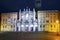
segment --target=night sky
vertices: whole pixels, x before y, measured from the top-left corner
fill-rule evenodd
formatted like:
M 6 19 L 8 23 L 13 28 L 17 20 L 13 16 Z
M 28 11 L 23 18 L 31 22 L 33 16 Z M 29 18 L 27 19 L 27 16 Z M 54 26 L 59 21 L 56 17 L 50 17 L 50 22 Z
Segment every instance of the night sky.
M 32 9 L 35 8 L 35 0 L 0 0 L 0 12 L 12 12 L 19 11 L 19 9 L 23 9 L 27 7 Z M 60 0 L 42 0 L 41 5 L 41 10 L 60 10 Z

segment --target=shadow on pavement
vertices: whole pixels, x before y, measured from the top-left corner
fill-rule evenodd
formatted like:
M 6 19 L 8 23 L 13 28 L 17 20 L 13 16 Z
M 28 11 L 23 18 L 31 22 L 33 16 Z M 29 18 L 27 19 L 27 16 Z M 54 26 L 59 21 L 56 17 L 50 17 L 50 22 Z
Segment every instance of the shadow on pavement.
M 46 32 L 3 32 L 5 33 L 0 33 L 0 40 L 52 40 L 54 38 L 49 37 L 49 35 L 53 35 Z

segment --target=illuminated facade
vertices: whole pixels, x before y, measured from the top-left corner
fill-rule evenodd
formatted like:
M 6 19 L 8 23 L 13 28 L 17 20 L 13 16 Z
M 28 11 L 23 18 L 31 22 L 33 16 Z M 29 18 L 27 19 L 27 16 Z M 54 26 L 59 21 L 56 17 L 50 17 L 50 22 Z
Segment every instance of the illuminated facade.
M 37 28 L 38 30 L 37 24 L 38 26 L 37 21 L 37 19 L 35 17 L 35 13 L 36 15 L 35 10 L 34 8 L 32 12 L 30 9 L 24 9 L 24 11 L 21 11 L 20 9 L 19 14 L 19 19 L 16 25 L 16 31 L 25 31 L 23 32 L 27 31 L 38 31 Z M 36 29 L 37 30 L 35 30 L 35 29 Z
M 60 29 L 59 25 L 60 23 L 59 23 L 60 21 L 59 21 L 59 15 L 58 15 L 58 11 L 52 11 L 51 9 L 50 11 L 37 11 L 37 12 L 35 11 L 35 9 L 33 9 L 33 11 L 31 11 L 30 9 L 24 9 L 23 11 L 19 10 L 19 13 L 18 12 L 12 12 L 12 13 L 1 13 L 1 31 L 19 31 L 20 32 L 20 31 L 23 31 L 23 32 L 32 32 L 32 31 L 34 32 L 34 31 L 48 31 L 48 32 L 59 32 L 59 29 Z M 37 15 L 37 19 L 36 19 L 36 15 Z M 37 13 L 37 14 L 36 13 Z M 19 14 L 19 15 L 18 15 Z
M 13 12 L 11 13 L 1 13 L 1 31 L 14 31 L 15 30 L 14 26 L 15 28 L 14 24 L 15 25 L 17 18 L 17 12 Z
M 59 22 L 58 15 L 58 11 L 38 11 L 37 15 L 38 13 L 38 21 L 39 27 L 40 27 L 42 31 L 55 32 L 59 32 Z

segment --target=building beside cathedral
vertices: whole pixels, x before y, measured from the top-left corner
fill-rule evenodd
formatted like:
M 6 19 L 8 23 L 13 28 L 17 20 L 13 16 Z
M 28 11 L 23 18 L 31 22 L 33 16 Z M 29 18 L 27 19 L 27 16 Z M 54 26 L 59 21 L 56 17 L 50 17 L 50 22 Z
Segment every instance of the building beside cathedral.
M 15 26 L 17 18 L 17 12 L 12 12 L 10 13 L 1 13 L 1 31 L 15 31 Z
M 58 11 L 54 11 L 52 10 L 50 11 L 39 11 L 37 12 L 38 16 L 38 22 L 39 26 L 41 29 L 39 30 L 43 31 L 54 32 L 59 32 L 59 20 L 58 15 Z

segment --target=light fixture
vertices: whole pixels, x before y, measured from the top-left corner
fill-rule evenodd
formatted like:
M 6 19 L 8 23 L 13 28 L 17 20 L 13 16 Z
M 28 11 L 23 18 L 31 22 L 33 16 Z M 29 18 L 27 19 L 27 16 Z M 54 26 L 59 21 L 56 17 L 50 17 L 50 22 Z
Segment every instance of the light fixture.
M 56 19 L 56 23 L 59 23 L 58 19 L 57 21 Z

